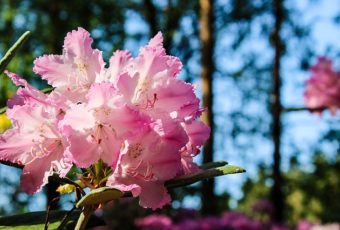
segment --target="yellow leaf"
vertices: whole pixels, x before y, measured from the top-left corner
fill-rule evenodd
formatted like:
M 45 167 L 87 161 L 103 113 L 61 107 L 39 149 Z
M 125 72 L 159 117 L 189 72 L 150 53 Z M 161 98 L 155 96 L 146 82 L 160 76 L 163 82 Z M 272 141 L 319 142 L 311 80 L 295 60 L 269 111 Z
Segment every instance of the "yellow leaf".
M 66 184 L 64 185 L 60 185 L 57 189 L 56 191 L 60 193 L 61 194 L 69 193 L 74 192 L 75 188 L 75 186 L 70 184 Z

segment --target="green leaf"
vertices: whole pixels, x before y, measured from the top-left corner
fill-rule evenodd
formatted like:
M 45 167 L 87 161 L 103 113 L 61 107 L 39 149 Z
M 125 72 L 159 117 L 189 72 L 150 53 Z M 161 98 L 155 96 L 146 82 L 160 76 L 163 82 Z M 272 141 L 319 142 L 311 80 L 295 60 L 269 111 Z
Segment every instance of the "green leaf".
M 213 178 L 214 177 L 226 175 L 231 174 L 242 173 L 246 171 L 242 168 L 238 166 L 229 165 L 225 165 L 223 166 L 222 166 L 211 168 L 206 169 L 199 172 L 188 175 L 181 176 L 168 181 L 165 184 L 168 189 L 171 189 L 188 185 L 195 183 L 202 180 L 209 179 Z M 219 163 L 215 164 L 219 166 Z
M 121 198 L 124 194 L 124 193 L 116 189 L 109 187 L 102 187 L 100 188 L 99 188 L 92 190 L 84 196 L 82 198 L 76 205 L 77 208 L 85 206 L 94 205 L 95 205 L 108 202 L 112 200 Z
M 27 39 L 30 33 L 29 31 L 26 31 L 15 43 L 6 53 L 2 59 L 0 61 L 0 73 L 1 75 L 6 68 L 10 61 L 12 60 L 16 53 L 23 44 Z
M 228 164 L 228 162 L 222 161 L 217 161 L 215 162 L 211 162 L 201 165 L 200 168 L 205 169 L 215 168 L 217 167 L 224 166 Z

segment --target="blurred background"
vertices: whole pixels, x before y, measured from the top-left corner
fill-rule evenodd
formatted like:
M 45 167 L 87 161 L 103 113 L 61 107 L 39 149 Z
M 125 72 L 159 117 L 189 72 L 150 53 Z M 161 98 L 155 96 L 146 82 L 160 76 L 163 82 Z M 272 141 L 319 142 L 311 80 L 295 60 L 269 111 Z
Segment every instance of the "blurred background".
M 293 227 L 302 219 L 317 223 L 340 222 L 340 116 L 331 116 L 327 110 L 320 115 L 310 113 L 304 106 L 303 95 L 306 80 L 310 77 L 309 69 L 319 56 L 326 56 L 334 60 L 335 66 L 340 67 L 340 0 L 334 0 L 199 0 L 128 0 L 124 1 L 102 0 L 61 0 L 55 1 L 33 0 L 0 0 L 0 58 L 24 31 L 29 30 L 33 33 L 7 68 L 23 76 L 40 89 L 48 86 L 32 72 L 33 60 L 43 54 L 61 54 L 65 34 L 79 26 L 89 30 L 94 40 L 94 47 L 102 50 L 106 61 L 116 49 L 128 49 L 136 56 L 140 47 L 159 31 L 165 36 L 164 46 L 169 54 L 179 57 L 183 63 L 183 69 L 179 77 L 196 85 L 197 93 L 202 99 L 202 106 L 208 109 L 203 119 L 214 128 L 211 137 L 197 159 L 197 163 L 221 160 L 244 167 L 248 173 L 222 177 L 173 191 L 174 200 L 171 206 L 159 212 L 169 213 L 182 208 L 195 209 L 204 214 L 219 214 L 229 210 L 238 211 L 256 219 L 254 208 L 264 203 L 270 206 L 270 219 Z M 30 197 L 21 191 L 19 185 L 20 171 L 0 164 L 0 215 L 19 213 L 30 211 L 45 210 L 49 200 L 58 195 L 55 190 L 58 185 L 51 184 L 42 192 Z M 0 106 L 5 106 L 7 101 L 15 92 L 16 88 L 5 75 L 0 75 Z M 131 201 L 127 209 L 131 215 L 139 216 L 151 212 L 140 208 Z M 53 204 L 53 208 L 69 209 L 73 206 L 71 197 L 67 197 L 57 204 Z M 11 124 L 2 113 L 0 119 L 0 132 L 4 132 Z M 123 204 L 108 205 L 106 213 L 115 213 L 115 209 Z M 116 213 L 117 218 L 128 218 Z

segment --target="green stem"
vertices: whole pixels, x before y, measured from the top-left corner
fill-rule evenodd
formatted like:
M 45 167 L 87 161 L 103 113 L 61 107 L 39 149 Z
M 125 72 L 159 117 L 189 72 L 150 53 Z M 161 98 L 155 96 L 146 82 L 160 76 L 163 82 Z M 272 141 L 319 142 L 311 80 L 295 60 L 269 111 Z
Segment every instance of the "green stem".
M 86 226 L 90 218 L 94 211 L 92 207 L 89 206 L 85 206 L 79 217 L 76 225 L 75 230 L 82 230 L 86 229 Z
M 318 112 L 323 112 L 321 111 L 328 109 L 325 107 L 318 107 L 314 108 L 302 107 L 291 107 L 289 108 L 283 108 L 282 112 L 296 112 L 303 111 Z
M 228 163 L 224 161 L 215 161 L 217 162 L 212 162 L 206 163 L 200 166 L 201 169 L 208 169 L 224 166 L 228 164 Z
M 104 175 L 103 168 L 103 164 L 102 160 L 99 160 L 94 164 L 95 168 L 95 175 L 96 183 L 99 185 L 100 182 L 104 176 L 103 173 Z
M 6 53 L 4 57 L 0 60 L 0 75 L 4 71 L 11 60 L 12 60 L 16 53 L 23 44 L 27 39 L 30 33 L 29 31 L 26 31 L 15 43 Z

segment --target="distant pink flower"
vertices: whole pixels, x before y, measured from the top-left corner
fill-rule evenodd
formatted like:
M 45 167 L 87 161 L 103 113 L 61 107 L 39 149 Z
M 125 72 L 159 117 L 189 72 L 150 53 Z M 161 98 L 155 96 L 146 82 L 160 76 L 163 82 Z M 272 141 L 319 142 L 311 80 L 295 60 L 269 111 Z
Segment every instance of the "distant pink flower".
M 222 225 L 226 228 L 236 229 L 253 230 L 259 230 L 263 229 L 264 226 L 263 225 L 260 221 L 253 220 L 244 214 L 239 212 L 227 212 L 222 215 L 221 220 Z
M 255 212 L 269 215 L 269 217 L 272 217 L 274 211 L 274 207 L 271 201 L 267 199 L 260 199 L 253 204 L 252 209 Z
M 314 225 L 314 224 L 306 220 L 300 220 L 298 223 L 297 228 L 296 226 L 296 230 L 312 230 L 312 229 Z
M 333 69 L 331 60 L 324 57 L 320 57 L 317 62 L 311 69 L 311 78 L 307 81 L 306 86 L 306 90 L 304 96 L 307 107 L 312 109 L 315 108 L 329 108 L 333 115 L 337 112 L 335 111 L 340 108 L 340 72 Z
M 158 215 L 154 214 L 156 215 L 152 215 L 145 217 L 137 219 L 136 219 L 135 223 L 138 228 L 148 230 L 171 230 L 173 229 L 172 224 L 172 220 L 168 217 L 164 215 Z

